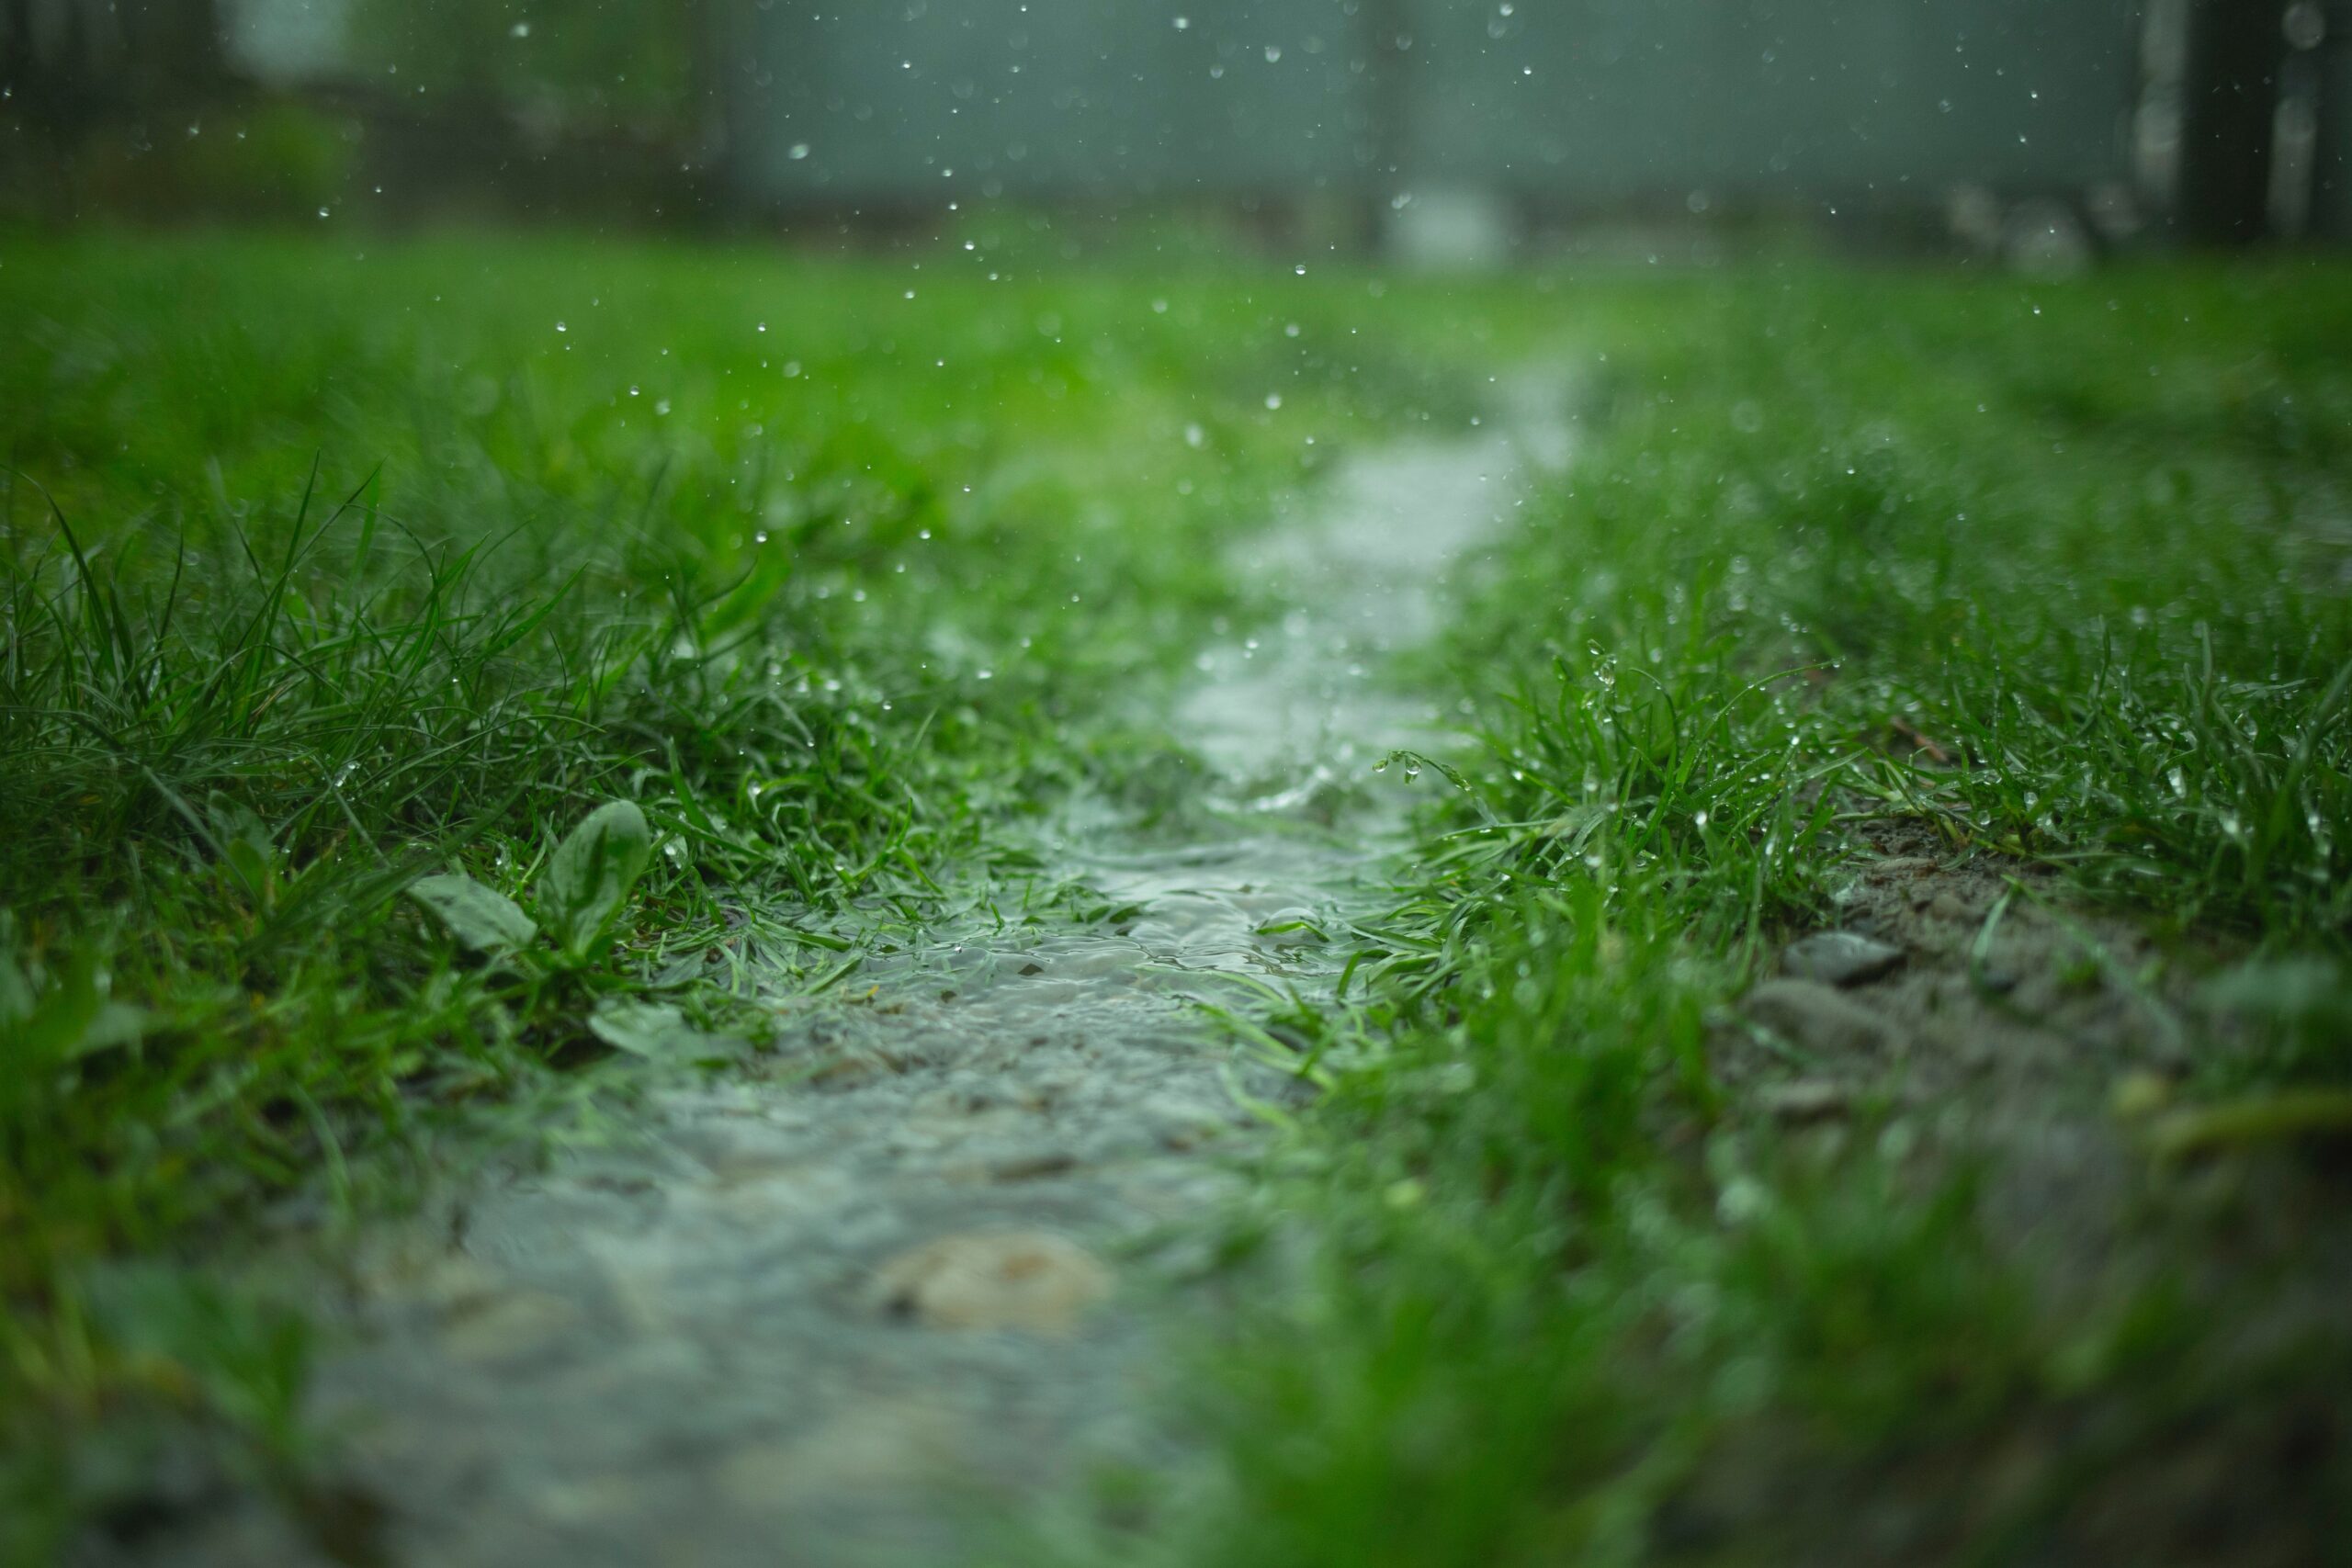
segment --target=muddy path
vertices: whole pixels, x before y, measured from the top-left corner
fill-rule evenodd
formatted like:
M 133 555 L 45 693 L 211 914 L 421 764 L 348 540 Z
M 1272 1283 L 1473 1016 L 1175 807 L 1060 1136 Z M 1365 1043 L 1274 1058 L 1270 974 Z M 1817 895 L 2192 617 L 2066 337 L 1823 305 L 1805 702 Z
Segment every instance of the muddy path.
M 329 1330 L 310 1414 L 336 1441 L 336 1495 L 357 1518 L 299 1532 L 280 1512 L 241 1505 L 159 1533 L 141 1561 L 494 1564 L 934 1564 L 970 1558 L 997 1522 L 1074 1494 L 1106 1465 L 1165 1472 L 1187 1461 L 1160 1423 L 1170 1344 L 1216 1297 L 1202 1266 L 1214 1214 L 1240 1188 L 1268 1107 L 1297 1097 L 1295 1077 L 1239 1048 L 1203 1006 L 1261 1010 L 1269 995 L 1329 998 L 1342 960 L 1317 933 L 1380 904 L 1384 857 L 1401 843 L 1410 790 L 1372 771 L 1390 748 L 1446 744 L 1439 716 L 1383 683 L 1383 656 L 1434 631 L 1446 572 L 1506 520 L 1535 470 L 1565 460 L 1566 417 L 1531 383 L 1483 430 L 1355 456 L 1321 488 L 1288 501 L 1233 564 L 1279 587 L 1285 615 L 1202 649 L 1164 721 L 1194 757 L 1177 830 L 1100 803 L 1064 811 L 1035 848 L 1052 875 L 1081 879 L 1121 912 L 1103 923 L 1005 929 L 977 919 L 859 971 L 866 1001 L 808 1018 L 758 1067 L 658 1085 L 613 1138 L 440 1199 L 415 1219 L 370 1234 L 321 1308 Z

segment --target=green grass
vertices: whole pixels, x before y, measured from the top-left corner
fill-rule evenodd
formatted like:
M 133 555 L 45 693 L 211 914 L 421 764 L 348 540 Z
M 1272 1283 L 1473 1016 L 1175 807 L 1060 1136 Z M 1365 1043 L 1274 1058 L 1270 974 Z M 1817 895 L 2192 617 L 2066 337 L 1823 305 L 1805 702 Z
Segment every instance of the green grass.
M 988 219 L 919 256 L 820 263 L 758 252 L 554 241 L 9 237 L 0 252 L 0 1460 L 19 1540 L 133 1496 L 157 1446 L 196 1432 L 297 1507 L 321 1506 L 299 1414 L 303 1325 L 200 1266 L 277 1199 L 301 1225 L 350 1224 L 485 1136 L 548 1132 L 632 1051 L 725 1058 L 763 1041 L 774 1015 L 751 985 L 838 986 L 865 953 L 977 900 L 1085 919 L 1085 901 L 1031 887 L 1019 829 L 1062 792 L 1166 793 L 1154 704 L 1213 626 L 1275 611 L 1214 549 L 1350 444 L 1467 418 L 1478 378 L 1551 354 L 1589 411 L 1584 451 L 1461 591 L 1453 627 L 1415 669 L 1480 740 L 1421 775 L 1425 832 L 1337 1010 L 1283 1014 L 1333 1088 L 1267 1171 L 1264 1220 L 1315 1239 L 1302 1289 L 1268 1291 L 1214 1352 L 1233 1495 L 1179 1538 L 1194 1559 L 1269 1564 L 2292 1560 L 2342 1514 L 2352 1345 L 2324 1312 L 2343 1240 L 2327 1143 L 2297 1142 L 2347 1089 L 2347 541 L 2352 276 L 2333 265 L 2127 268 L 2064 285 L 1763 263 L 1718 274 L 1508 279 L 1478 288 L 1190 263 L 1057 268 L 1017 221 Z M 1951 852 L 2057 867 L 2075 907 L 2145 923 L 2165 957 L 2143 986 L 2190 1054 L 2168 1073 L 2179 1160 L 2132 1143 L 2120 1209 L 2054 1257 L 1990 1216 L 1986 1105 L 1870 1099 L 1829 1130 L 1781 1130 L 1721 1069 L 1728 1006 L 1792 931 L 1826 922 L 1867 828 L 1922 824 Z M 608 801 L 643 813 L 650 867 L 610 909 L 558 847 Z M 547 932 L 474 953 L 410 892 L 462 871 Z M 2039 1111 L 2100 1130 L 2114 1062 L 2097 1061 Z
M 456 239 L 353 249 L 327 239 L 95 237 L 0 245 L 0 1233 L 3 1513 L 34 1534 L 134 1484 L 142 1446 L 188 1424 L 223 1433 L 257 1479 L 302 1498 L 299 1326 L 188 1270 L 127 1260 L 187 1259 L 279 1193 L 349 1218 L 400 1194 L 414 1164 L 453 1156 L 447 1126 L 503 1103 L 525 1132 L 611 1043 L 722 1055 L 775 1031 L 752 987 L 821 988 L 956 899 L 1024 903 L 1016 829 L 1061 790 L 1114 784 L 1136 699 L 1192 649 L 1208 615 L 1248 608 L 1206 549 L 1354 434 L 1462 405 L 1458 377 L 1351 333 L 1380 308 L 1364 288 L 1242 277 L 997 279 L 978 252 L 903 264 L 817 264 L 738 252 Z M 592 810 L 617 799 L 642 810 L 655 851 L 640 893 L 594 941 L 476 958 L 403 892 L 457 869 L 560 929 L 547 857 Z
M 2291 1128 L 2344 1124 L 2352 729 L 2345 713 L 2352 639 L 2341 517 L 2352 406 L 2352 279 L 2332 263 L 2237 270 L 2131 269 L 2068 285 L 1785 271 L 1582 293 L 1595 398 L 1589 446 L 1468 595 L 1430 684 L 1474 709 L 1485 742 L 1433 813 L 1403 902 L 1363 935 L 1365 986 L 1325 1032 L 1351 1059 L 1273 1200 L 1325 1238 L 1310 1288 L 1271 1303 L 1215 1355 L 1233 1393 L 1212 1407 L 1234 1453 L 1235 1504 L 1193 1555 L 1234 1563 L 2318 1561 L 2352 1499 L 2352 1342 L 2340 1314 L 2341 1167 Z M 1782 1131 L 1721 1077 L 1729 1004 L 1791 931 L 1836 921 L 1835 890 L 1873 820 L 1926 823 L 1951 852 L 2060 867 L 2078 908 L 2121 912 L 2165 940 L 2168 971 L 2142 977 L 2191 1051 L 2171 1076 L 2220 1156 L 2202 1164 L 2130 1145 L 2116 1210 L 2052 1191 L 2039 1233 L 1985 1213 L 2001 1116 L 2050 1117 L 2100 1147 L 2110 1075 L 2161 1055 L 2086 1060 L 2030 1101 L 1966 1089 L 1924 1103 L 1874 1095 L 1826 1132 Z

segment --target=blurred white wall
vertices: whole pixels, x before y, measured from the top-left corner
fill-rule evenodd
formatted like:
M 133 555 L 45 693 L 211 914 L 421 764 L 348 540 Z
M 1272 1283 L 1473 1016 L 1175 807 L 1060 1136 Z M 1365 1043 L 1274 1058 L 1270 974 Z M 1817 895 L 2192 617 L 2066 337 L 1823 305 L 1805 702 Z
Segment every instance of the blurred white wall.
M 231 61 L 241 71 L 264 82 L 291 84 L 344 74 L 347 71 L 351 0 L 222 0 L 222 16 Z

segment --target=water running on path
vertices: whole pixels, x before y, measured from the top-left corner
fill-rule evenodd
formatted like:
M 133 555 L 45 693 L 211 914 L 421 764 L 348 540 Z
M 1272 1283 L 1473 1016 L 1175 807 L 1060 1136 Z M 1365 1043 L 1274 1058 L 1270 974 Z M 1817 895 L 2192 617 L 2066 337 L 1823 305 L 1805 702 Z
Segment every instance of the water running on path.
M 1436 716 L 1381 686 L 1381 655 L 1430 633 L 1446 570 L 1511 513 L 1529 467 L 1564 459 L 1560 416 L 1531 395 L 1497 428 L 1351 457 L 1324 490 L 1293 500 L 1234 565 L 1276 583 L 1294 610 L 1257 637 L 1204 650 L 1170 722 L 1210 773 L 1208 827 L 1177 841 L 1073 812 L 1040 853 L 1132 913 L 1094 926 L 967 934 L 862 969 L 877 999 L 788 1041 L 775 1077 L 729 1073 L 655 1090 L 624 1146 L 567 1152 L 548 1170 L 496 1183 L 369 1247 L 356 1296 L 338 1309 L 350 1340 L 321 1366 L 315 1408 L 346 1440 L 353 1480 L 390 1509 L 384 1543 L 393 1562 L 440 1565 L 937 1564 L 963 1557 L 972 1517 L 1063 1492 L 1106 1461 L 1152 1468 L 1167 1456 L 1149 1390 L 1170 1315 L 1187 1307 L 1182 1237 L 1235 1190 L 1256 1122 L 1242 1101 L 1288 1092 L 1283 1074 L 1238 1066 L 1197 1004 L 1237 1001 L 1242 976 L 1313 999 L 1329 995 L 1336 965 L 1310 928 L 1376 904 L 1381 857 L 1399 841 L 1402 789 L 1356 790 L 1388 749 L 1439 744 Z M 257 1514 L 226 1522 L 195 1555 L 213 1562 L 300 1560 Z

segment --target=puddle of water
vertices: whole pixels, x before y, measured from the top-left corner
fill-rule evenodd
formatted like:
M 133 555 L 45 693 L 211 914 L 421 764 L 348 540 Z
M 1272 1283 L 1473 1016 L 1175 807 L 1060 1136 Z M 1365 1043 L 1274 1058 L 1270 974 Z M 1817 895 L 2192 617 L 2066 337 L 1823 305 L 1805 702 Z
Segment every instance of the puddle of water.
M 1181 1259 L 1137 1262 L 1138 1237 L 1193 1230 L 1233 1190 L 1255 1126 L 1235 1089 L 1263 1100 L 1285 1092 L 1288 1075 L 1236 1066 L 1196 1004 L 1238 1001 L 1250 985 L 1328 998 L 1343 951 L 1314 934 L 1375 903 L 1381 855 L 1402 833 L 1401 781 L 1318 823 L 1316 807 L 1392 748 L 1436 743 L 1436 716 L 1382 689 L 1380 659 L 1432 631 L 1446 571 L 1507 517 L 1532 460 L 1557 453 L 1495 435 L 1408 446 L 1351 460 L 1323 495 L 1297 500 L 1237 566 L 1278 581 L 1296 611 L 1257 639 L 1208 649 L 1171 722 L 1217 778 L 1208 829 L 1173 845 L 1074 811 L 1044 847 L 1053 866 L 1132 910 L 1092 928 L 974 929 L 866 965 L 867 1005 L 830 1008 L 785 1062 L 786 1083 L 728 1075 L 659 1089 L 628 1146 L 570 1153 L 550 1171 L 489 1189 L 372 1248 L 349 1321 L 358 1340 L 322 1367 L 317 1413 L 353 1433 L 357 1475 L 392 1507 L 394 1560 L 463 1564 L 779 1562 L 866 1563 L 954 1561 L 967 1502 L 1011 1503 L 1057 1494 L 1107 1460 L 1159 1468 L 1177 1457 L 1150 1422 L 1156 1291 Z M 868 1287 L 885 1267 L 944 1242 L 1007 1235 L 1066 1238 L 1113 1262 L 1128 1293 L 1071 1333 L 932 1330 L 876 1310 Z M 1513 422 L 1548 442 L 1560 422 L 1540 406 Z M 257 1561 L 254 1540 L 232 1538 L 210 1560 Z

